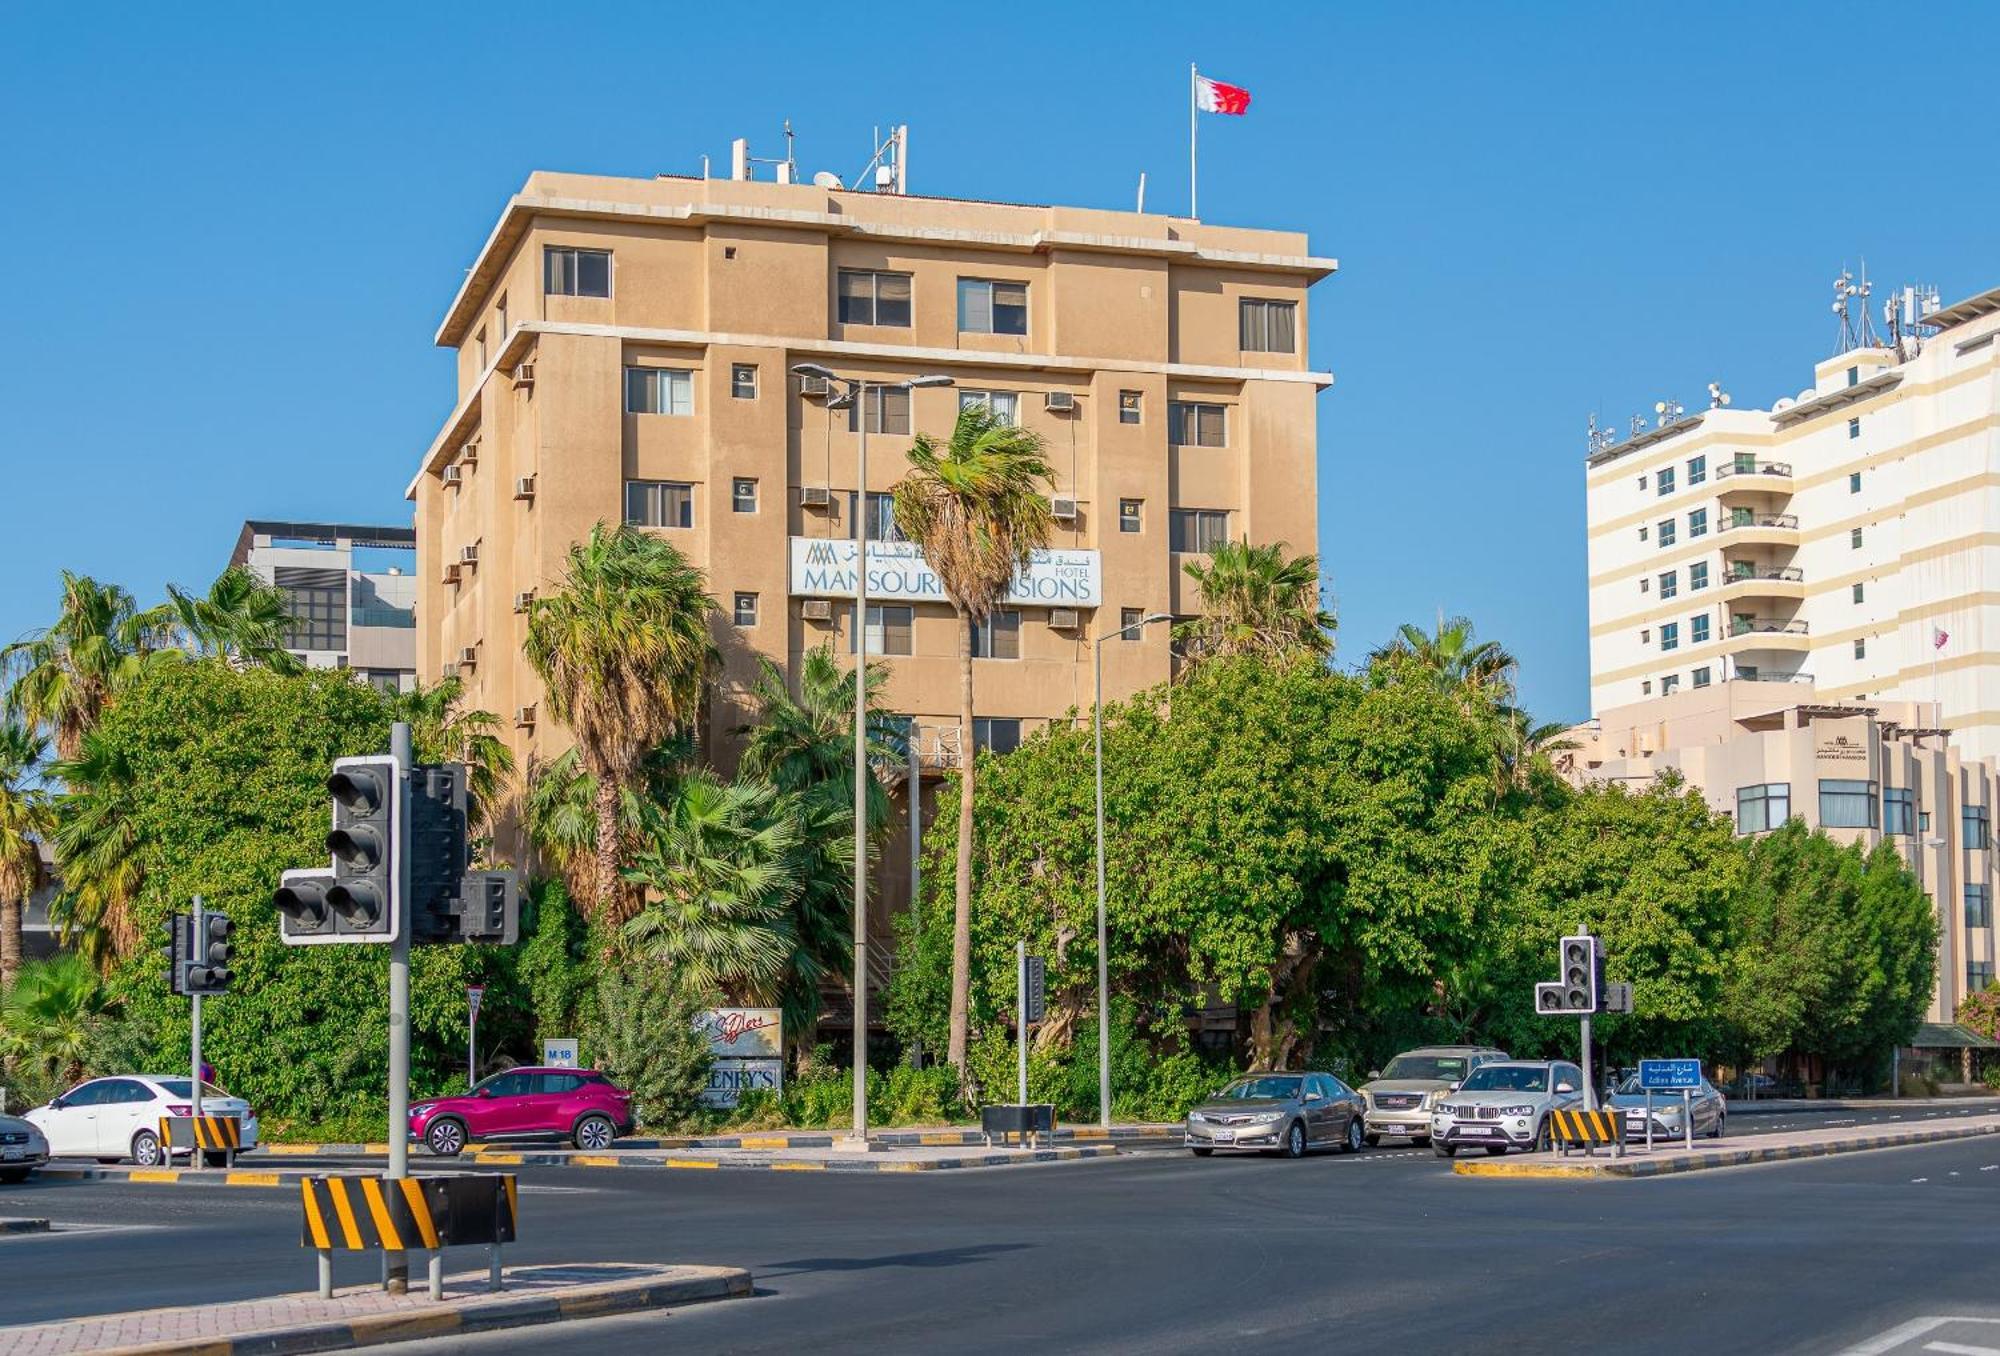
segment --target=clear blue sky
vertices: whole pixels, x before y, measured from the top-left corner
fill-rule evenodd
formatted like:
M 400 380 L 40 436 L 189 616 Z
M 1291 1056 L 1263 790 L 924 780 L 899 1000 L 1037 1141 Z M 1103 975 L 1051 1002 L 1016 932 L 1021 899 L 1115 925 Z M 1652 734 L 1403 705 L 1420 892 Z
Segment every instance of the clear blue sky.
M 0 63 L 0 152 L 10 284 L 0 338 L 0 638 L 47 621 L 61 565 L 123 582 L 144 600 L 213 578 L 246 516 L 408 521 L 401 488 L 452 401 L 450 362 L 429 337 L 503 201 L 533 168 L 636 175 L 692 171 L 740 134 L 768 154 L 791 117 L 803 168 L 856 172 L 875 124 L 911 122 L 916 192 L 1127 207 L 1142 169 L 1156 210 L 1185 207 L 1187 61 L 1254 93 L 1248 118 L 1204 117 L 1202 205 L 1210 221 L 1303 229 L 1343 270 L 1316 290 L 1311 361 L 1338 376 L 1320 406 L 1321 550 L 1338 599 L 1342 654 L 1356 660 L 1404 620 L 1462 611 L 1521 656 L 1526 700 L 1545 719 L 1587 715 L 1581 467 L 1587 413 L 1622 417 L 1670 394 L 1695 407 L 1711 378 L 1757 406 L 1802 387 L 1833 341 L 1830 279 L 1863 256 L 1880 282 L 1935 281 L 1948 301 L 2000 283 L 1991 63 L 2000 46 L 2000 9 L 1984 5 L 1137 5 L 841 6 L 425 4 L 16 8 Z

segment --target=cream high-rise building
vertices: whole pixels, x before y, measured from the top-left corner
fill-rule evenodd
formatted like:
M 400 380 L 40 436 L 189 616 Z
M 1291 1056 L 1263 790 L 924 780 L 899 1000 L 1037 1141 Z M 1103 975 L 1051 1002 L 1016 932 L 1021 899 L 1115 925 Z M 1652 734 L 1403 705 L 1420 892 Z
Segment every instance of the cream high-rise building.
M 1956 749 L 1974 759 L 2000 754 L 2000 351 L 2000 288 L 1930 314 L 1898 344 L 1857 347 L 1816 365 L 1812 388 L 1767 410 L 1711 408 L 1591 452 L 1586 469 L 1592 708 L 1595 712 L 1739 678 L 1811 682 L 1822 698 L 1922 703 L 1929 723 L 1949 726 Z
M 986 402 L 1046 437 L 1058 518 L 1051 552 L 977 642 L 977 730 L 958 729 L 958 629 L 919 559 L 897 542 L 874 544 L 868 642 L 889 670 L 884 706 L 915 718 L 926 763 L 948 766 L 975 742 L 1001 748 L 1091 702 L 1091 640 L 1147 613 L 1191 614 L 1198 602 L 1181 565 L 1226 537 L 1316 551 L 1315 395 L 1333 379 L 1307 368 L 1307 290 L 1337 266 L 1310 253 L 1304 234 L 1225 227 L 1161 215 L 931 198 L 736 179 L 630 179 L 536 172 L 508 202 L 438 330 L 437 344 L 457 350 L 457 398 L 412 481 L 419 554 L 420 677 L 461 676 L 471 704 L 501 713 L 517 754 L 549 756 L 568 746 L 522 653 L 527 599 L 557 582 L 565 552 L 598 522 L 644 524 L 706 570 L 720 611 L 713 631 L 724 660 L 709 746 L 726 763 L 758 658 L 795 672 L 803 651 L 831 642 L 849 663 L 857 473 L 855 419 L 790 373 L 802 361 L 878 382 L 942 373 L 956 386 L 871 396 L 867 513 L 872 537 L 892 529 L 884 498 L 905 471 L 912 432 L 948 435 L 962 401 Z M 1158 627 L 1105 648 L 1106 695 L 1124 695 L 1170 676 L 1169 637 Z

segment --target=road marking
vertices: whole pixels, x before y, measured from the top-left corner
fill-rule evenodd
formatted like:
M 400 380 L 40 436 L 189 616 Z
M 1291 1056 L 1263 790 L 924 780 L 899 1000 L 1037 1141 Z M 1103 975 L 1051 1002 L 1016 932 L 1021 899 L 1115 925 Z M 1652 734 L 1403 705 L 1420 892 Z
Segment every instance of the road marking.
M 2000 1324 L 2000 1319 L 1948 1315 L 1918 1317 L 1847 1349 L 1840 1356 L 1883 1356 L 1901 1346 L 1945 1325 L 1956 1323 L 1973 1324 Z
M 536 1184 L 522 1184 L 517 1187 L 518 1192 L 525 1194 L 601 1194 L 602 1188 L 569 1186 L 559 1186 Z
M 1927 1183 L 1930 1179 L 1927 1177 L 1919 1177 L 1911 1179 L 1911 1184 L 1922 1184 Z
M 1944 1353 L 1948 1356 L 2000 1356 L 2000 1348 L 1939 1341 L 1927 1342 L 1923 1350 Z
M 1983 1165 L 1979 1170 L 1985 1172 L 2000 1170 L 2000 1164 Z

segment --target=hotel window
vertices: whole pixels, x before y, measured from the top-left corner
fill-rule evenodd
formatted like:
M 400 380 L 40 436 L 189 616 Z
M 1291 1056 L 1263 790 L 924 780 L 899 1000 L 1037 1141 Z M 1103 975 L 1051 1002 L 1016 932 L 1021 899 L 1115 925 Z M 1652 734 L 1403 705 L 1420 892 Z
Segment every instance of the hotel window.
M 1289 301 L 1244 299 L 1240 301 L 1240 349 L 1247 352 L 1295 353 L 1296 304 Z
M 1821 828 L 1875 828 L 1879 802 L 1876 783 L 1872 781 L 1822 778 L 1819 782 L 1819 818 Z
M 1708 529 L 1706 508 L 1691 511 L 1688 515 L 1688 534 L 1690 538 L 1700 537 L 1706 534 Z
M 1656 478 L 1656 494 L 1661 497 L 1668 496 L 1674 492 L 1676 479 L 1675 468 L 1669 466 L 1659 469 Z
M 1922 834 L 1929 834 L 1931 825 L 1931 815 L 1929 811 L 1919 810 L 1918 815 L 1918 832 Z
M 1859 527 L 1851 528 L 1850 537 L 1850 549 L 1860 549 L 1863 544 L 1863 529 Z
M 963 333 L 1025 336 L 1028 332 L 1027 285 L 1021 282 L 960 278 L 958 282 L 958 330 Z
M 1118 408 L 1119 423 L 1134 425 L 1141 424 L 1142 408 L 1142 393 L 1134 390 L 1120 390 Z
M 1862 473 L 1858 471 L 1850 473 L 1849 479 L 1849 486 L 1850 494 L 1855 494 L 1860 492 L 1862 484 Z
M 1701 666 L 1692 671 L 1691 687 L 1698 689 L 1711 685 L 1711 669 L 1707 666 Z
M 1651 584 L 1650 577 L 1642 575 L 1638 580 L 1639 588 L 1642 594 L 1650 592 Z
M 1674 519 L 1661 520 L 1658 526 L 1658 545 L 1660 549 L 1664 549 L 1675 544 L 1677 525 Z
M 911 392 L 906 388 L 870 386 L 862 394 L 861 403 L 848 405 L 848 432 L 858 431 L 860 409 L 865 404 L 868 420 L 868 431 L 872 433 L 907 434 L 911 431 Z
M 1670 695 L 1678 690 L 1679 678 L 1677 674 L 1665 675 L 1661 680 L 1661 696 Z
M 1991 901 L 1990 888 L 1983 884 L 1967 884 L 1965 888 L 1965 926 L 1983 928 L 1991 926 Z M 1991 972 L 1988 966 L 1988 983 L 1991 979 Z
M 608 251 L 551 246 L 545 248 L 545 292 L 549 295 L 607 298 L 611 295 L 611 255 Z
M 1974 993 L 1983 992 L 1994 983 L 1995 969 L 1991 962 L 1974 962 L 1967 964 L 1967 979 L 1968 991 Z
M 1637 529 L 1639 540 L 1643 542 L 1648 539 L 1648 527 L 1642 523 Z
M 1770 783 L 1739 788 L 1737 792 L 1736 828 L 1739 834 L 1760 833 L 1779 827 L 1790 818 L 1789 783 Z
M 1710 638 L 1710 618 L 1706 615 L 1698 615 L 1690 619 L 1690 644 L 1705 644 Z
M 755 478 L 737 477 L 732 480 L 732 508 L 734 512 L 743 514 L 756 513 L 758 500 L 758 483 Z
M 997 754 L 1011 753 L 1019 747 L 1021 740 L 1021 721 L 1017 718 L 976 717 L 973 722 L 975 749 L 990 751 Z
M 757 365 L 737 363 L 731 366 L 731 393 L 733 398 L 742 399 L 753 399 L 757 398 L 758 376 Z
M 1170 551 L 1187 553 L 1208 553 L 1228 540 L 1228 512 L 1219 510 L 1193 509 L 1175 509 L 1170 512 Z
M 1695 562 L 1688 567 L 1688 584 L 1690 592 L 1705 589 L 1708 584 L 1708 564 L 1704 562 Z
M 1641 628 L 1639 635 L 1642 644 L 1648 644 L 1651 640 L 1651 632 L 1650 628 Z
M 1637 478 L 1637 487 L 1642 491 L 1647 488 L 1648 480 L 1647 475 L 1642 473 Z
M 912 283 L 910 274 L 841 269 L 837 278 L 838 300 L 838 323 L 908 328 L 911 324 Z
M 1853 658 L 1860 660 L 1866 658 L 1866 643 L 1865 638 L 1857 638 L 1852 642 Z
M 1120 608 L 1120 639 L 1134 644 L 1142 639 L 1144 629 L 1140 624 L 1145 614 L 1141 608 Z
M 284 596 L 287 621 L 283 642 L 286 649 L 325 652 L 346 650 L 349 597 L 348 578 L 345 570 L 279 566 L 274 571 L 274 583 Z
M 867 501 L 867 536 L 870 541 L 899 542 L 906 540 L 895 522 L 893 494 L 886 492 L 870 492 Z M 847 492 L 847 518 L 850 538 L 855 535 L 855 526 L 859 520 L 855 492 Z
M 996 610 L 990 612 L 986 623 L 971 623 L 970 636 L 972 658 L 985 659 L 1015 660 L 1020 658 L 1020 612 L 1016 610 Z
M 1857 417 L 1848 420 L 1848 436 L 1850 440 L 1859 439 L 1861 432 L 1861 420 Z
M 1883 829 L 1888 834 L 1911 835 L 1916 832 L 1916 814 L 1913 788 L 1883 788 Z
M 1990 846 L 1990 827 L 1988 806 L 1980 805 L 1964 805 L 1961 810 L 1961 833 L 1964 849 L 1972 851 L 1984 851 Z
M 499 340 L 504 344 L 509 332 L 509 307 L 507 294 L 503 293 L 498 299 L 496 306 L 496 327 Z
M 1175 401 L 1169 403 L 1169 444 L 1177 446 L 1194 446 L 1220 448 L 1226 446 L 1226 407 L 1216 404 Z
M 866 644 L 868 654 L 905 656 L 913 654 L 913 607 L 909 605 L 882 605 L 870 604 L 867 609 Z M 849 651 L 853 653 L 854 643 L 852 621 L 854 610 L 851 604 L 845 609 L 849 622 Z
M 753 627 L 757 624 L 758 596 L 755 592 L 735 592 L 733 602 L 734 624 L 739 627 Z
M 1663 600 L 1675 597 L 1678 591 L 1678 571 L 1670 570 L 1660 573 L 1659 578 L 1659 595 Z
M 1679 638 L 1679 630 L 1678 623 L 1668 622 L 1660 626 L 1660 638 L 1659 647 L 1662 652 L 1669 652 L 1678 648 Z
M 692 388 L 692 372 L 685 370 L 638 367 L 627 367 L 626 372 L 626 412 L 633 414 L 691 415 L 693 411 Z
M 979 390 L 960 390 L 958 407 L 961 411 L 975 406 L 987 409 L 1001 421 L 1011 425 L 1018 423 L 1018 393 L 1010 392 Z
M 1119 529 L 1121 533 L 1139 533 L 1142 529 L 1143 499 L 1127 499 L 1119 500 Z
M 485 329 L 481 328 L 477 333 L 475 339 L 476 368 L 483 372 L 487 362 L 487 342 Z
M 1856 604 L 1860 604 L 1864 601 L 1865 593 L 1864 583 L 1856 582 L 1851 587 L 1852 602 Z
M 1846 370 L 1847 385 L 1851 387 L 1859 383 L 1859 371 L 1858 366 L 1851 366 Z
M 685 529 L 693 527 L 693 486 L 687 483 L 642 481 L 627 481 L 625 522 L 632 525 Z
M 1697 456 L 1687 461 L 1687 482 L 1690 487 L 1706 482 L 1706 456 Z

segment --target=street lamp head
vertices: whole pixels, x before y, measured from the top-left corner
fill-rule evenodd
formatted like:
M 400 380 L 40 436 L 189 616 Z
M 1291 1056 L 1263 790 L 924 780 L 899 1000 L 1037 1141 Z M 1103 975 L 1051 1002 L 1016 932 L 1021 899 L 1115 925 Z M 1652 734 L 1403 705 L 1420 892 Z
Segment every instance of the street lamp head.
M 792 374 L 804 377 L 816 377 L 828 380 L 836 380 L 840 379 L 830 369 L 815 363 L 800 363 L 794 365 L 791 369 Z
M 1170 622 L 1174 619 L 1170 614 L 1154 613 L 1143 618 L 1141 624 L 1146 625 L 1162 622 Z
M 949 375 L 935 374 L 929 374 L 913 378 L 903 384 L 910 388 L 929 387 L 949 387 L 955 385 L 955 379 Z

